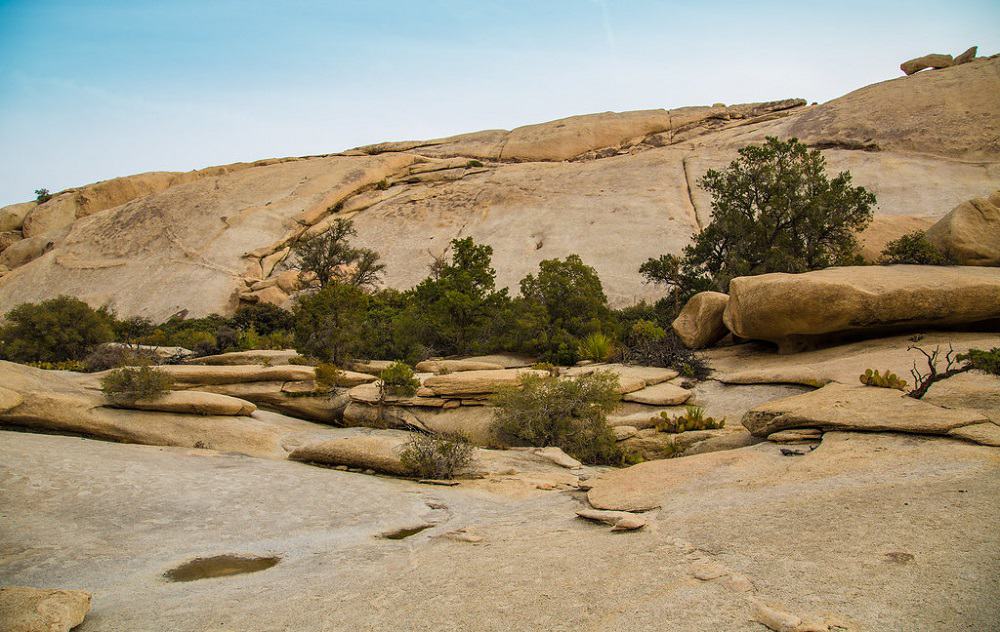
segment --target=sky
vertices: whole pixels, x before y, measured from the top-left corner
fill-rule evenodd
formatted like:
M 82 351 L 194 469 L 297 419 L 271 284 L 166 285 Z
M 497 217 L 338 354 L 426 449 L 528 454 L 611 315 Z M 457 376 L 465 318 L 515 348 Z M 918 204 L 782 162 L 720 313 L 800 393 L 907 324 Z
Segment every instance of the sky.
M 343 0 L 0 0 L 0 205 L 32 199 L 35 188 L 57 190 L 118 176 L 154 170 L 182 170 L 269 157 L 321 154 L 382 141 L 431 138 L 483 129 L 509 128 L 577 114 L 801 97 L 819 103 L 868 84 L 900 76 L 899 62 L 930 52 L 958 53 L 975 44 L 981 56 L 1000 52 L 1000 4 L 997 0 L 940 2 L 917 0 L 890 2 L 841 0 L 671 2 L 644 0 Z

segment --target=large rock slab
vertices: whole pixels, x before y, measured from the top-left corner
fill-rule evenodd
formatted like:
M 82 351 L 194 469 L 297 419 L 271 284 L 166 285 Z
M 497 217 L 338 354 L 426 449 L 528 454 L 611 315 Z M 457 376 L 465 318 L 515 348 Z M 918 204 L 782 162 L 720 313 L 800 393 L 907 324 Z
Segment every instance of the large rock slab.
M 114 404 L 115 407 L 127 409 L 203 415 L 249 416 L 258 408 L 251 402 L 225 395 L 206 392 L 192 391 L 172 391 L 154 399 L 143 399 L 121 404 Z
M 400 454 L 406 443 L 412 435 L 406 431 L 380 430 L 369 433 L 331 439 L 305 445 L 293 450 L 289 455 L 290 459 L 305 462 L 333 466 L 344 466 L 372 470 L 382 473 L 401 476 L 409 476 L 414 473 L 401 462 Z
M 742 423 L 754 436 L 765 437 L 778 431 L 801 428 L 818 428 L 824 430 L 894 432 L 945 435 L 958 428 L 989 422 L 985 416 L 975 411 L 946 409 L 905 395 L 894 389 L 836 384 L 830 384 L 812 392 L 769 402 L 753 408 L 743 416 Z
M 912 75 L 922 70 L 947 68 L 956 64 L 951 54 L 928 54 L 901 63 L 900 68 L 907 76 Z
M 350 401 L 345 389 L 336 389 L 330 392 L 312 391 L 313 382 L 264 381 L 226 384 L 191 385 L 192 390 L 225 395 L 249 401 L 261 407 L 295 417 L 327 424 L 340 424 L 345 409 Z M 307 390 L 302 390 L 305 384 Z
M 498 363 L 466 359 L 441 359 L 437 360 L 426 360 L 418 363 L 415 367 L 415 371 L 437 374 L 468 371 L 497 370 L 502 370 L 508 368 Z
M 188 359 L 185 364 L 204 365 L 222 365 L 226 366 L 237 365 L 289 365 L 289 360 L 299 355 L 297 351 L 292 349 L 284 350 L 256 350 L 232 352 Z
M 423 381 L 423 386 L 439 396 L 448 397 L 479 396 L 492 394 L 504 387 L 517 385 L 523 375 L 545 376 L 549 374 L 545 371 L 528 369 L 511 369 L 509 370 L 479 370 L 432 376 Z
M 6 632 L 67 632 L 82 623 L 90 608 L 92 594 L 79 590 L 43 589 L 19 586 L 0 587 L 0 628 Z
M 832 268 L 799 274 L 779 273 L 733 279 L 724 318 L 729 329 L 739 337 L 775 342 L 784 351 L 796 351 L 816 342 L 847 334 L 873 335 L 928 326 L 960 326 L 1000 319 L 1000 270 L 976 267 L 899 265 L 893 266 Z
M 665 382 L 651 386 L 623 395 L 622 400 L 624 401 L 656 406 L 673 406 L 685 403 L 692 395 L 692 391 L 687 389 L 682 388 L 673 384 Z
M 172 376 L 177 384 L 205 385 L 279 381 L 306 381 L 315 379 L 315 369 L 309 366 L 291 365 L 268 366 L 258 365 L 219 366 L 170 365 L 159 367 L 163 371 Z M 364 377 L 370 381 L 376 379 L 372 376 Z
M 706 291 L 697 293 L 685 304 L 677 318 L 672 323 L 672 329 L 686 346 L 694 349 L 698 349 L 710 346 L 725 337 L 728 331 L 723 320 L 723 316 L 729 296 L 723 293 Z
M 590 374 L 596 371 L 610 371 L 619 377 L 620 391 L 623 395 L 644 389 L 644 388 L 665 382 L 678 376 L 678 372 L 668 368 L 627 365 L 613 363 L 611 364 L 593 364 L 582 366 L 572 367 L 563 373 L 568 377 L 576 377 Z
M 1000 266 L 1000 191 L 996 191 L 987 197 L 975 198 L 959 205 L 927 230 L 927 238 L 935 245 L 963 265 Z

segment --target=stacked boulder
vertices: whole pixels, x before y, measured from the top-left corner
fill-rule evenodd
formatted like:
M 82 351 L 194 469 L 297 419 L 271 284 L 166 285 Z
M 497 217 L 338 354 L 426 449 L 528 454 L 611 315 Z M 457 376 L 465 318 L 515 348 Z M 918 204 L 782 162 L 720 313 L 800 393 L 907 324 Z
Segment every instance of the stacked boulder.
M 957 56 L 953 57 L 949 54 L 929 54 L 905 61 L 900 65 L 900 69 L 908 76 L 912 75 L 922 70 L 929 69 L 940 69 L 967 63 L 976 59 L 978 46 L 973 46 Z

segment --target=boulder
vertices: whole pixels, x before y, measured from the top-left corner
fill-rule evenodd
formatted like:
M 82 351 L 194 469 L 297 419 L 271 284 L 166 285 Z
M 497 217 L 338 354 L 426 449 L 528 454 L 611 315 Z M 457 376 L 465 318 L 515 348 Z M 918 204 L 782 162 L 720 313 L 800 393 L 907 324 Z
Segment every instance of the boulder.
M 256 350 L 232 352 L 188 359 L 184 364 L 207 365 L 222 365 L 226 366 L 235 365 L 288 365 L 291 358 L 299 356 L 298 352 L 292 348 L 284 350 Z
M 539 370 L 525 369 L 514 369 L 510 370 L 484 370 L 466 371 L 450 374 L 432 376 L 423 381 L 423 386 L 433 391 L 436 395 L 449 397 L 492 394 L 507 386 L 514 386 L 518 384 L 522 376 L 527 375 L 547 376 L 548 372 Z
M 137 410 L 155 411 L 201 415 L 249 416 L 258 408 L 251 402 L 225 395 L 206 392 L 192 391 L 172 391 L 154 399 L 142 399 L 126 403 L 113 405 L 116 407 Z
M 2 252 L 12 245 L 24 239 L 21 231 L 2 231 L 0 234 L 0 252 Z
M 598 371 L 610 371 L 619 377 L 620 391 L 623 395 L 670 380 L 678 376 L 678 372 L 672 369 L 667 368 L 614 364 L 590 364 L 583 366 L 575 366 L 565 371 L 564 375 L 568 377 L 576 377 L 589 374 Z
M 607 416 L 606 421 L 607 425 L 614 427 L 632 427 L 638 429 L 654 428 L 662 419 L 659 415 L 660 410 L 652 410 L 647 412 L 641 412 L 624 415 L 611 415 Z M 673 411 L 665 411 L 669 413 Z
M 394 362 L 386 360 L 362 360 L 350 362 L 347 366 L 347 368 L 361 373 L 365 373 L 377 376 L 380 372 L 389 368 Z
M 384 403 L 395 406 L 419 406 L 439 408 L 443 407 L 447 401 L 443 398 L 420 396 L 408 397 L 391 395 L 387 394 Z M 380 403 L 380 390 L 378 384 L 368 383 L 352 387 L 348 392 L 352 401 L 374 405 Z
M 692 396 L 692 391 L 680 387 L 670 383 L 665 382 L 623 395 L 622 400 L 624 401 L 656 406 L 670 406 L 683 404 Z
M 953 61 L 954 65 L 958 65 L 967 63 L 974 60 L 976 58 L 978 47 L 973 45 L 962 53 L 956 56 Z
M 974 266 L 1000 266 L 1000 189 L 987 197 L 977 198 L 964 202 L 956 207 L 927 230 L 927 238 L 936 246 L 949 255 L 959 264 Z
M 7 206 L 0 208 L 0 232 L 13 231 L 17 231 L 21 230 L 25 218 L 28 214 L 38 203 L 33 202 L 20 203 Z
M 532 453 L 560 466 L 569 469 L 576 469 L 582 467 L 582 463 L 578 460 L 565 453 L 561 448 L 550 446 L 549 447 L 532 449 Z
M 723 317 L 731 332 L 743 338 L 771 341 L 778 344 L 782 352 L 798 351 L 814 343 L 849 335 L 875 335 L 927 326 L 949 326 L 970 325 L 1000 319 L 1000 270 L 975 267 L 897 265 L 873 267 L 856 266 L 831 268 L 798 274 L 775 273 L 733 279 L 730 286 L 730 298 Z
M 418 372 L 423 372 L 436 374 L 469 371 L 496 370 L 502 370 L 507 367 L 496 363 L 471 360 L 452 360 L 440 359 L 438 360 L 426 360 L 418 363 L 414 369 Z
M 972 410 L 944 408 L 909 397 L 894 389 L 831 383 L 816 391 L 777 400 L 760 405 L 747 412 L 741 422 L 754 436 L 765 437 L 780 431 L 801 428 L 833 430 L 875 432 L 892 432 L 945 435 L 958 428 L 990 421 L 982 414 Z
M 672 324 L 672 328 L 686 347 L 698 349 L 713 345 L 724 337 L 729 332 L 723 320 L 723 316 L 729 297 L 724 293 L 706 291 L 697 293 L 690 298 Z
M 38 258 L 45 254 L 55 246 L 56 240 L 46 236 L 39 236 L 21 239 L 13 242 L 0 252 L 0 264 L 5 265 L 11 269 L 17 268 Z
M 955 61 L 950 54 L 929 54 L 903 62 L 899 68 L 908 76 L 928 68 L 935 69 L 946 68 L 955 65 Z
M 584 509 L 576 512 L 577 516 L 584 519 L 599 522 L 612 526 L 614 530 L 633 530 L 640 529 L 646 525 L 646 519 L 639 515 L 625 511 L 614 511 L 594 509 Z
M 0 386 L 0 413 L 6 412 L 18 406 L 23 402 L 23 397 L 17 392 Z
M 382 473 L 400 476 L 409 476 L 414 473 L 401 462 L 400 453 L 412 434 L 404 431 L 388 430 L 380 430 L 369 433 L 320 441 L 299 447 L 290 453 L 289 458 L 293 460 L 330 466 L 344 466 L 372 470 Z
M 82 623 L 91 606 L 91 593 L 79 590 L 44 589 L 19 586 L 0 587 L 0 628 L 5 632 L 67 632 Z
M 221 366 L 169 365 L 160 367 L 161 370 L 171 375 L 178 384 L 206 385 L 211 384 L 227 384 L 253 382 L 284 381 L 306 381 L 315 379 L 315 369 L 309 366 L 289 365 L 268 366 L 256 365 Z M 366 379 L 375 379 L 371 376 L 365 376 Z
M 794 443 L 811 442 L 821 440 L 823 433 L 821 430 L 812 428 L 805 428 L 801 429 L 785 430 L 772 433 L 766 437 L 768 441 L 779 443 Z
M 192 390 L 229 396 L 252 402 L 258 406 L 294 417 L 329 424 L 340 424 L 350 399 L 344 389 L 336 389 L 331 392 L 310 391 L 307 385 L 315 386 L 313 382 L 263 381 L 226 384 L 208 384 L 191 386 Z

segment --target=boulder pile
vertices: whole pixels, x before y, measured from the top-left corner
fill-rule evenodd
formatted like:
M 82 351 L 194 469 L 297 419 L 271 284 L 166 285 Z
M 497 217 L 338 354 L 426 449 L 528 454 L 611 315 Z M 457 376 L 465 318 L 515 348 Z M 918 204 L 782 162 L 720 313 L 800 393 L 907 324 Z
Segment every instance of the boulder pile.
M 900 69 L 908 76 L 912 75 L 922 70 L 929 69 L 940 69 L 962 64 L 967 63 L 975 59 L 978 47 L 974 45 L 962 53 L 955 57 L 949 54 L 929 54 L 905 61 L 900 65 Z

